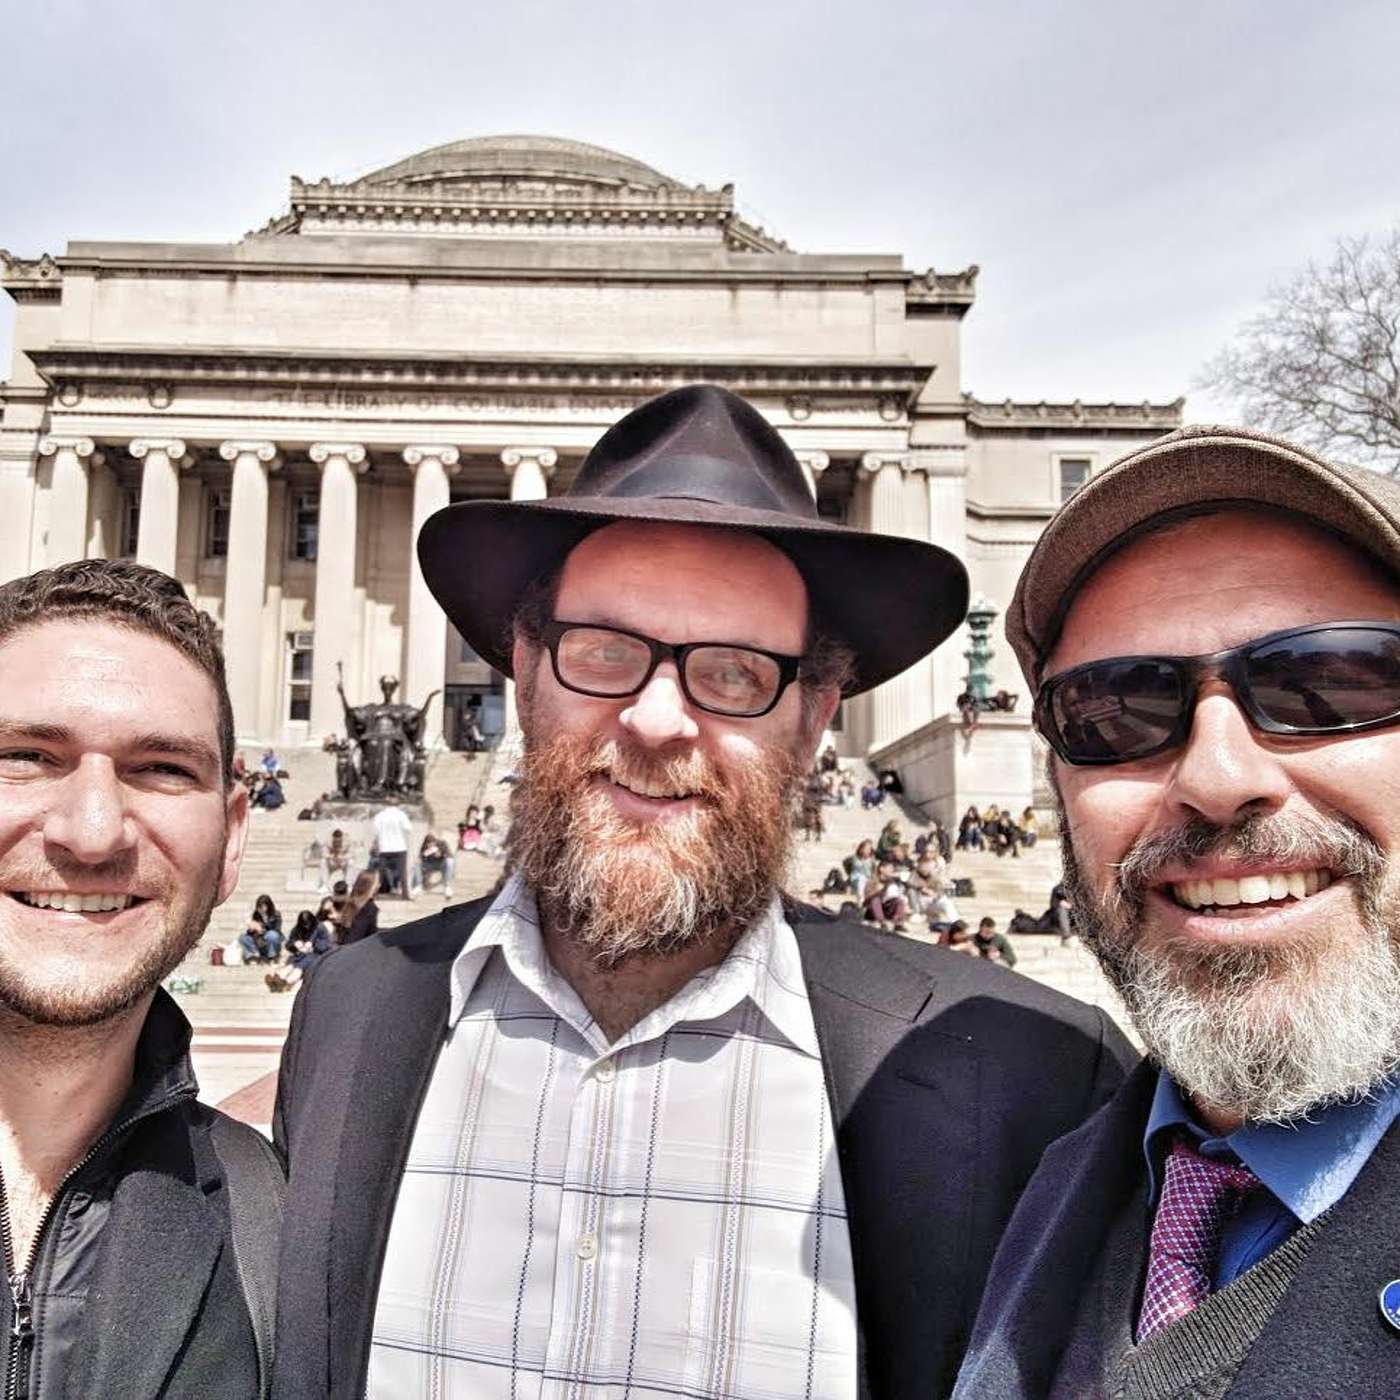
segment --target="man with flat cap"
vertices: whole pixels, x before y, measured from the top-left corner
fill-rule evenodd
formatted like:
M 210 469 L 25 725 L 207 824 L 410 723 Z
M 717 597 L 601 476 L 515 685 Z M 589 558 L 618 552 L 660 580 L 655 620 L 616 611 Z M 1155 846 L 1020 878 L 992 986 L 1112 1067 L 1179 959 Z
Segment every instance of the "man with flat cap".
M 1053 750 L 1067 876 L 1081 932 L 1123 997 L 1150 1055 L 1102 1112 L 1047 1152 L 1002 1241 L 957 1393 L 961 1400 L 1102 1396 L 1165 1397 L 1394 1397 L 1400 1390 L 1400 879 L 1392 863 L 1400 836 L 1400 485 L 1370 472 L 1338 468 L 1284 442 L 1234 429 L 1185 429 L 1131 454 L 1088 483 L 1050 523 L 1020 576 L 1007 627 L 1036 701 L 1037 724 Z
M 292 1212 L 282 1257 L 277 1395 L 351 1397 L 929 1397 L 949 1391 L 997 1236 L 1046 1143 L 1084 1120 L 1119 1084 L 1132 1051 L 1102 1014 L 998 970 L 923 945 L 870 933 L 782 898 L 793 803 L 836 703 L 903 670 L 959 626 L 968 596 L 963 565 L 927 543 L 862 534 L 821 520 L 794 456 L 758 411 L 725 390 L 693 385 L 640 405 L 600 439 L 566 495 L 538 502 L 454 504 L 428 521 L 418 547 L 427 582 L 472 647 L 516 681 L 524 754 L 512 803 L 509 876 L 499 893 L 366 941 L 323 961 L 306 978 L 283 1058 L 274 1132 L 290 1158 Z

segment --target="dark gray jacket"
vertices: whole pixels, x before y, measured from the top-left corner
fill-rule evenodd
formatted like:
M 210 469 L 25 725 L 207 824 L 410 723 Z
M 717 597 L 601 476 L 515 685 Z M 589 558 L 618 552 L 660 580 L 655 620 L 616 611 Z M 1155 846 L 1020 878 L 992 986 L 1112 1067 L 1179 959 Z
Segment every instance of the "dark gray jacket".
M 1136 1056 L 1102 1013 L 982 961 L 867 930 L 796 906 L 787 911 L 798 941 L 833 1109 L 851 1236 L 860 1332 L 861 1395 L 869 1400 L 929 1400 L 950 1390 L 993 1250 L 1011 1209 L 1047 1143 L 1080 1122 L 1110 1095 Z M 282 1400 L 357 1399 L 363 1394 L 376 1297 L 396 1195 L 415 1124 L 447 1023 L 450 966 L 490 901 L 483 898 L 369 939 L 322 959 L 302 984 L 282 1062 L 273 1137 L 289 1156 L 291 1184 L 281 1263 L 274 1396 Z
M 1098 1267 L 1106 1235 L 1147 1174 L 1141 1145 L 1156 1081 L 1156 1068 L 1144 1061 L 1111 1102 L 1085 1125 L 1047 1150 L 998 1248 L 956 1400 L 1037 1400 L 1051 1393 L 1088 1397 L 1101 1393 L 1104 1364 L 1101 1328 L 1068 1344 L 1078 1311 Z M 1378 1306 L 1378 1289 L 1400 1274 L 1400 1126 L 1398 1122 L 1383 1139 L 1350 1189 L 1332 1211 L 1227 1392 L 1231 1400 L 1278 1400 L 1282 1397 L 1344 1397 L 1348 1400 L 1393 1400 L 1400 1392 L 1400 1335 L 1383 1321 Z
M 0 1339 L 7 1339 L 12 1393 L 30 1400 L 91 1400 L 91 1396 L 127 1400 L 252 1400 L 259 1387 L 254 1336 L 233 1253 L 224 1173 L 209 1136 L 217 1111 L 200 1104 L 189 1058 L 190 1025 L 164 990 L 156 993 L 138 1044 L 134 1084 L 108 1130 L 54 1197 L 31 1268 L 33 1335 L 21 1342 L 13 1336 L 16 1308 L 10 1289 L 0 1289 Z

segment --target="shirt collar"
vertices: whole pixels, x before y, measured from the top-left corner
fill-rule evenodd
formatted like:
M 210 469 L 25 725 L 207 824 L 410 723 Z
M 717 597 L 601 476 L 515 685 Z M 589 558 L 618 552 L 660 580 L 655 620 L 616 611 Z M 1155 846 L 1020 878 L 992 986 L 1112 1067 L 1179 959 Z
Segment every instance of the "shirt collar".
M 1361 1101 L 1338 1103 L 1293 1124 L 1247 1124 L 1225 1137 L 1216 1137 L 1198 1123 L 1175 1082 L 1166 1071 L 1160 1071 L 1143 1141 L 1153 1201 L 1158 1196 L 1162 1137 L 1184 1129 L 1207 1157 L 1233 1153 L 1301 1223 L 1311 1223 L 1345 1194 L 1400 1111 L 1400 1076 L 1383 1082 Z
M 461 1019 L 470 994 L 494 950 L 499 949 L 513 975 L 557 1014 L 602 1049 L 615 1049 L 653 1039 L 681 1022 L 693 1024 L 719 1018 L 748 999 L 782 1037 L 801 1052 L 817 1059 L 820 1054 L 796 937 L 785 918 L 777 892 L 720 963 L 697 974 L 666 1003 L 649 1014 L 611 1047 L 602 1043 L 600 1031 L 575 991 L 550 963 L 540 931 L 537 905 L 533 891 L 518 874 L 510 877 L 454 961 L 450 976 L 449 1030 Z

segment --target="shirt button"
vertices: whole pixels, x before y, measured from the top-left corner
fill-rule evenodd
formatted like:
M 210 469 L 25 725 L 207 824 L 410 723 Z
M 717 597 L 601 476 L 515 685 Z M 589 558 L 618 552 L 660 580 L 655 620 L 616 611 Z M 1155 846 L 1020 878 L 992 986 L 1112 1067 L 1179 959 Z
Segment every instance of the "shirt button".
M 595 1258 L 598 1252 L 598 1239 L 593 1233 L 584 1233 L 579 1236 L 576 1242 L 576 1254 L 580 1260 L 589 1261 Z
M 594 1067 L 594 1077 L 600 1083 L 607 1084 L 613 1082 L 616 1076 L 616 1069 L 615 1064 L 611 1059 L 602 1061 Z

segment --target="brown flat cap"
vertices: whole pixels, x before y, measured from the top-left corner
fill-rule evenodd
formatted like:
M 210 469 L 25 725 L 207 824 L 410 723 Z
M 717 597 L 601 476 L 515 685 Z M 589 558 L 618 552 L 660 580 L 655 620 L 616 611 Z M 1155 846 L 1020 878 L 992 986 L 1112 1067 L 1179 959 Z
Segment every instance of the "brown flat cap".
M 1056 641 L 1072 601 L 1084 582 L 1108 557 L 1165 516 L 1232 507 L 1268 507 L 1293 512 L 1349 541 L 1400 577 L 1400 482 L 1372 471 L 1338 466 L 1286 441 L 1240 428 L 1191 425 L 1151 442 L 1116 461 L 1081 488 L 1051 520 L 1037 542 L 1019 578 L 1006 619 L 1007 634 L 1029 686 L 1038 688 L 1042 665 Z

